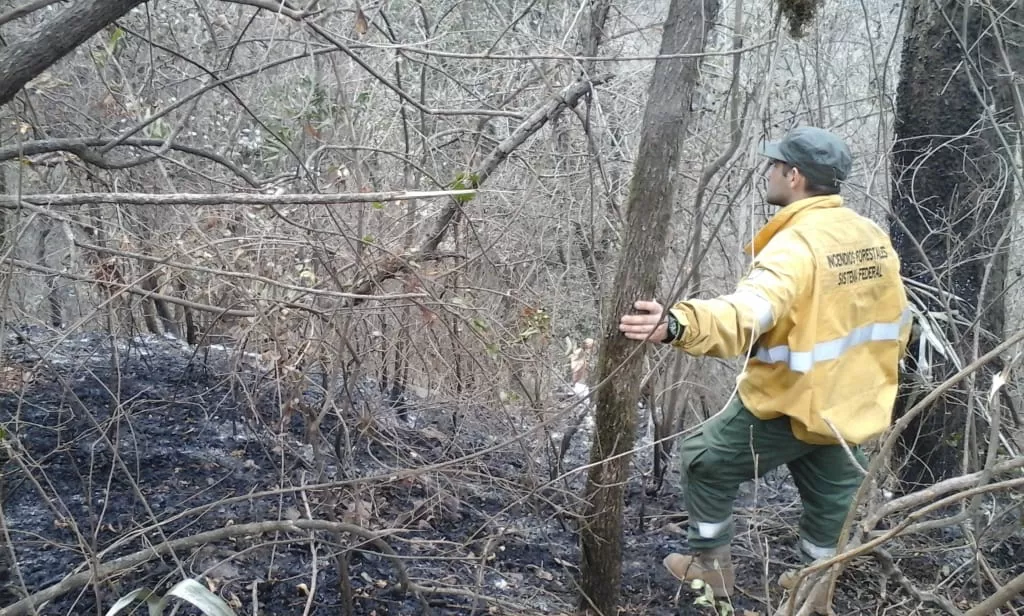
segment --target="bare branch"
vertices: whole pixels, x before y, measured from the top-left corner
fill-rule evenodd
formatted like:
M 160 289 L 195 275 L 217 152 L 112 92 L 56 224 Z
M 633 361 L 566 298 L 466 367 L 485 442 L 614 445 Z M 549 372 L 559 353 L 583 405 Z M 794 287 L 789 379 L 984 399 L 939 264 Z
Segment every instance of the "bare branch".
M 23 39 L 0 50 L 0 105 L 6 105 L 30 81 L 103 28 L 146 0 L 79 0 L 50 20 L 44 22 Z
M 1002 606 L 1022 593 L 1024 593 L 1024 574 L 1020 574 L 1001 588 L 988 598 L 965 613 L 965 616 L 985 616 L 995 613 L 996 609 Z
M 153 292 L 128 284 L 109 281 L 100 281 L 91 277 L 57 270 L 17 259 L 7 258 L 2 261 L 19 268 L 76 281 L 116 288 L 120 291 L 149 298 L 159 299 L 171 303 L 224 316 L 247 318 L 257 316 L 257 311 L 229 309 L 182 299 Z M 4 612 L 0 611 L 0 616 L 3 616 Z
M 641 61 L 645 62 L 661 60 L 741 55 L 776 43 L 778 41 L 771 39 L 747 46 L 726 50 L 695 53 L 685 53 L 646 55 L 614 55 L 610 56 L 555 54 L 515 54 L 463 53 L 437 50 L 414 44 L 379 45 L 375 44 L 364 44 L 352 45 L 351 49 L 367 49 L 398 50 L 406 53 L 453 59 L 484 61 L 510 61 L 515 62 L 548 60 L 581 63 Z
M 17 259 L 7 258 L 0 261 L 8 263 L 16 267 L 62 278 L 109 287 L 132 294 L 223 316 L 247 318 L 258 316 L 261 312 L 250 310 L 230 309 L 192 301 L 151 291 L 128 283 L 102 280 L 87 276 L 58 270 Z M 332 292 L 331 295 L 351 300 L 383 300 L 392 299 L 401 300 L 427 297 L 427 294 L 372 295 Z M 304 305 L 288 302 L 273 301 L 273 302 L 292 309 L 318 313 L 319 311 Z M 317 290 L 311 289 L 314 295 Z
M 469 176 L 474 186 L 480 186 L 514 150 L 564 110 L 575 106 L 583 96 L 595 87 L 612 79 L 612 74 L 605 74 L 586 80 L 582 80 L 570 85 L 533 112 L 505 139 L 494 148 L 480 164 L 479 168 Z M 439 217 L 431 236 L 424 244 L 420 252 L 429 252 L 435 250 L 443 238 L 460 204 L 454 202 L 449 204 Z
M 114 139 L 88 138 L 79 139 L 48 139 L 31 141 L 0 148 L 0 162 L 17 158 L 61 151 L 70 152 L 86 162 L 105 169 L 124 168 L 147 162 L 148 158 L 135 161 L 110 161 L 100 152 L 92 148 L 104 148 L 113 143 Z M 255 188 L 261 187 L 263 183 L 256 179 L 248 172 L 221 155 L 198 147 L 155 139 L 132 138 L 117 141 L 116 145 L 135 147 L 139 148 L 148 147 L 166 148 L 200 157 L 223 166 Z
M 288 7 L 284 2 L 271 0 L 221 0 L 230 3 L 251 6 L 271 12 L 280 14 L 291 19 L 299 21 L 313 14 L 302 10 L 298 10 Z
M 0 16 L 0 26 L 25 16 L 31 13 L 63 0 L 36 0 L 36 1 L 14 8 Z
M 15 196 L 0 196 L 0 208 L 18 209 L 21 202 L 39 205 L 64 206 L 95 204 L 142 205 L 241 205 L 264 206 L 297 205 L 332 205 L 425 199 L 443 197 L 474 196 L 477 191 L 472 189 L 445 191 L 423 191 L 356 193 L 296 193 L 274 194 L 240 193 L 181 193 L 171 194 L 149 193 L 88 193 L 66 194 L 39 194 Z
M 594 87 L 612 79 L 613 75 L 607 74 L 588 79 L 580 80 L 566 87 L 558 94 L 531 113 L 512 134 L 496 146 L 480 164 L 478 168 L 468 175 L 466 182 L 475 187 L 481 186 L 486 180 L 511 153 L 546 124 L 567 108 L 574 107 L 586 93 L 590 92 Z M 455 215 L 462 205 L 458 200 L 452 200 L 438 216 L 433 230 L 427 240 L 422 243 L 416 251 L 417 255 L 435 252 L 450 227 Z M 383 281 L 394 277 L 406 267 L 406 261 L 392 258 L 383 264 L 376 275 L 360 283 L 353 291 L 366 294 Z
M 271 61 L 253 68 L 245 70 L 235 74 L 216 79 L 212 82 L 202 86 L 159 111 L 142 120 L 123 132 L 120 136 L 103 147 L 101 151 L 104 153 L 126 141 L 141 130 L 198 97 L 215 88 L 255 75 L 264 73 L 272 68 L 293 62 L 324 54 L 337 53 L 336 49 L 327 47 L 306 52 Z
M 891 554 L 883 548 L 879 547 L 871 553 L 878 561 L 883 572 L 887 576 L 895 579 L 900 585 L 905 590 L 918 601 L 931 604 L 941 608 L 948 614 L 955 616 L 963 616 L 963 612 L 956 607 L 948 598 L 929 592 L 918 589 L 897 566 Z
M 192 271 L 211 275 L 219 279 L 232 278 L 252 281 L 282 289 L 310 295 L 343 299 L 370 299 L 370 297 L 348 293 L 300 286 L 287 283 L 247 272 L 236 272 L 171 261 L 169 257 L 162 257 L 104 247 L 83 242 L 75 241 L 76 246 L 92 251 L 105 256 L 117 256 L 135 259 L 173 269 Z M 428 298 L 425 293 L 407 293 L 373 297 L 377 299 L 391 299 L 395 300 Z
M 873 528 L 882 518 L 931 502 L 949 493 L 979 485 L 979 481 L 986 471 L 982 470 L 975 473 L 964 475 L 941 481 L 928 487 L 899 498 L 894 499 L 886 503 L 866 518 L 865 524 Z M 996 475 L 1000 475 L 1024 467 L 1024 457 L 1017 457 L 992 467 L 986 472 Z
M 385 86 L 398 95 L 401 99 L 421 112 L 429 115 L 452 116 L 474 115 L 478 116 L 509 117 L 519 119 L 523 117 L 521 113 L 500 110 L 486 109 L 433 109 L 429 108 L 378 72 L 357 54 L 347 44 L 319 25 L 305 19 L 306 13 L 292 9 L 280 9 L 272 3 L 258 0 L 248 0 L 243 4 L 250 4 L 272 12 L 278 13 L 292 18 L 305 24 L 314 32 L 346 54 L 364 70 Z M 293 18 L 292 14 L 299 16 Z

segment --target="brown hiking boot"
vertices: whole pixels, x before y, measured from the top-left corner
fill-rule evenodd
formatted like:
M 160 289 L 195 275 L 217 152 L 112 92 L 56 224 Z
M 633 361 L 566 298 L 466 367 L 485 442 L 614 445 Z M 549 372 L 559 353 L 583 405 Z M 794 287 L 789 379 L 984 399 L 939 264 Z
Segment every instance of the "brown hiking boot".
M 669 554 L 663 561 L 665 568 L 677 579 L 684 582 L 696 580 L 701 580 L 709 586 L 716 597 L 727 597 L 733 594 L 735 581 L 735 571 L 731 561 L 731 547 L 727 545 L 691 555 L 683 555 L 676 553 Z
M 820 590 L 816 590 L 817 593 L 810 602 L 814 613 L 819 615 L 828 616 L 833 614 L 831 607 L 831 601 L 827 596 L 827 587 L 823 584 Z M 781 587 L 788 591 L 792 591 L 796 585 L 799 575 L 799 570 L 793 569 L 783 572 L 780 576 L 778 582 Z M 806 588 L 811 582 L 805 579 L 801 585 L 802 588 Z

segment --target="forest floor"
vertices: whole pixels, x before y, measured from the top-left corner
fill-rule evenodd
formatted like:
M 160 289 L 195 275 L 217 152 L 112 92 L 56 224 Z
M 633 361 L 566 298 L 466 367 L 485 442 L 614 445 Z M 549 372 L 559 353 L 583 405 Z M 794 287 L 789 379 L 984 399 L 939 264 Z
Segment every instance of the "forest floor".
M 255 368 L 236 365 L 229 351 L 213 348 L 198 352 L 174 340 L 147 336 L 114 343 L 104 334 L 72 334 L 54 346 L 40 330 L 28 328 L 7 334 L 0 373 L 0 419 L 11 456 L 4 469 L 3 517 L 16 560 L 0 558 L 0 605 L 21 614 L 19 600 L 64 582 L 38 609 L 38 614 L 101 614 L 119 597 L 142 586 L 163 590 L 185 577 L 196 578 L 229 602 L 239 615 L 346 614 L 346 593 L 354 614 L 572 614 L 577 595 L 578 536 L 569 512 L 576 508 L 585 473 L 568 473 L 552 483 L 543 435 L 515 441 L 528 421 L 486 419 L 423 402 L 400 418 L 365 391 L 354 398 L 373 414 L 331 413 L 321 422 L 317 449 L 305 442 L 302 414 L 293 414 L 282 429 L 274 381 Z M 627 486 L 622 595 L 622 614 L 714 614 L 662 570 L 661 561 L 670 551 L 686 551 L 674 470 L 654 497 L 645 493 L 642 452 Z M 734 549 L 739 585 L 731 606 L 738 615 L 770 614 L 784 597 L 775 580 L 796 562 L 798 496 L 784 472 L 776 472 L 742 490 L 737 506 L 739 530 Z M 871 558 L 853 562 L 839 581 L 834 605 L 837 614 L 939 614 L 885 581 Z M 926 555 L 899 554 L 905 572 L 916 566 L 925 579 L 938 579 L 941 563 Z M 581 431 L 562 468 L 575 468 L 586 463 L 588 440 Z M 1021 569 L 1024 548 L 999 558 Z M 134 554 L 138 558 L 115 571 L 102 568 Z M 402 570 L 416 592 L 402 592 Z M 302 526 L 303 520 L 325 520 L 323 527 Z M 101 582 L 92 583 L 89 571 L 103 570 Z M 322 401 L 310 393 L 307 402 L 317 408 Z M 175 549 L 150 550 L 171 541 Z

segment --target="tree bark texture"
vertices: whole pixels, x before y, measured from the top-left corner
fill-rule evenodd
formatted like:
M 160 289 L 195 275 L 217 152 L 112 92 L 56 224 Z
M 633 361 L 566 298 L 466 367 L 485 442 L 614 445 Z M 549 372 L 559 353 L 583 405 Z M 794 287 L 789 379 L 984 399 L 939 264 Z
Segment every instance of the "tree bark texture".
M 76 0 L 52 19 L 41 24 L 23 39 L 0 50 L 0 105 L 7 104 L 29 82 L 92 36 L 146 0 Z
M 1003 334 L 1005 311 L 1001 295 L 1008 270 L 1005 238 L 1014 184 L 1011 155 L 1006 146 L 1015 133 L 1011 79 L 1006 64 L 1007 57 L 1020 57 L 1019 47 L 1001 45 L 1003 31 L 1019 39 L 1021 6 L 1018 0 L 995 0 L 991 11 L 981 5 L 953 0 L 914 0 L 909 3 L 898 94 L 893 161 L 893 222 L 890 233 L 902 261 L 903 275 L 956 296 L 948 301 L 925 300 L 923 309 L 946 314 L 951 308 L 963 322 L 977 321 L 982 329 L 979 352 L 988 351 Z M 941 399 L 905 432 L 901 444 L 906 460 L 899 462 L 904 488 L 913 489 L 951 476 L 960 470 L 967 392 L 960 388 Z M 962 325 L 945 333 L 960 341 L 956 348 L 966 355 L 972 347 L 973 335 Z M 938 379 L 954 370 L 951 366 L 934 366 Z M 904 391 L 895 408 L 899 416 L 909 396 Z M 993 27 L 993 13 L 1006 11 L 999 26 Z
M 603 383 L 596 395 L 596 434 L 592 445 L 581 531 L 581 591 L 580 608 L 583 613 L 615 615 L 620 595 L 624 494 L 635 436 L 638 397 L 645 349 L 622 336 L 617 329 L 619 316 L 631 310 L 634 300 L 655 297 L 666 245 L 666 231 L 673 207 L 675 178 L 689 119 L 689 98 L 698 79 L 699 57 L 656 61 L 641 130 L 641 138 L 629 195 L 625 239 L 614 284 L 615 294 L 604 317 L 603 343 L 598 364 L 598 382 Z M 700 53 L 719 10 L 719 0 L 672 0 L 664 27 L 660 54 Z

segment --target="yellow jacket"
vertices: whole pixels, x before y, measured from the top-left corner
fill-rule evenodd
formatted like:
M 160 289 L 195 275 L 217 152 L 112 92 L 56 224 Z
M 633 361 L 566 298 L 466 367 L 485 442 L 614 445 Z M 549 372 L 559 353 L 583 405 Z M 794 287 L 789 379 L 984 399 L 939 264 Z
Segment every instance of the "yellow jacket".
M 745 406 L 761 420 L 789 416 L 795 437 L 805 442 L 827 445 L 838 442 L 829 422 L 848 443 L 858 444 L 877 436 L 889 426 L 897 389 L 898 364 L 910 334 L 911 317 L 897 257 L 887 234 L 877 224 L 845 207 L 838 195 L 802 199 L 783 208 L 760 230 L 747 250 L 755 259 L 734 293 L 707 300 L 686 300 L 673 305 L 670 312 L 686 328 L 674 345 L 691 354 L 734 357 L 749 353 L 745 368 L 738 380 L 738 393 Z

